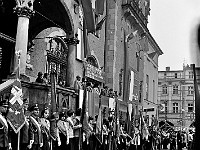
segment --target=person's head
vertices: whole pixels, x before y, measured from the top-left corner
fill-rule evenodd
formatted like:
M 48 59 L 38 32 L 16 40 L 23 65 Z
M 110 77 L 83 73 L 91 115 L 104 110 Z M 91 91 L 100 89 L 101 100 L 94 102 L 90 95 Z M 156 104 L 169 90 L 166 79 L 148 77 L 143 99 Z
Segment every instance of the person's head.
M 43 78 L 48 78 L 48 73 L 44 73 Z
M 43 111 L 41 112 L 41 116 L 42 118 L 46 118 L 46 120 L 49 116 L 49 108 L 45 107 Z
M 7 100 L 4 100 L 0 101 L 0 112 L 5 115 L 7 113 L 8 109 L 8 101 Z
M 76 78 L 79 82 L 81 79 L 82 78 L 78 75 L 77 74 Z
M 43 74 L 42 72 L 38 72 L 38 77 L 42 78 Z
M 93 117 L 91 116 L 88 117 L 88 122 L 92 124 L 93 120 Z
M 23 106 L 24 110 L 28 110 L 29 104 L 29 102 L 27 98 L 24 98 L 23 101 Z
M 65 121 L 66 117 L 65 112 L 61 112 L 59 115 L 59 119 L 63 121 Z
M 39 109 L 38 104 L 34 104 L 30 109 L 31 113 L 35 116 L 39 116 Z
M 71 109 L 67 111 L 67 113 L 68 117 L 72 117 L 74 115 L 74 111 Z

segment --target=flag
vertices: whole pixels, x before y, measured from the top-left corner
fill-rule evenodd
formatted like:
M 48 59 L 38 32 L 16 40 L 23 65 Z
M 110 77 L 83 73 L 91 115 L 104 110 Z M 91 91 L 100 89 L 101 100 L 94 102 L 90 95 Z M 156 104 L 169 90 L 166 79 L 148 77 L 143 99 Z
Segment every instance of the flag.
M 104 0 L 96 0 L 96 4 L 95 2 L 96 7 L 95 5 L 96 10 L 96 14 L 99 15 L 103 15 L 104 9 Z
M 25 116 L 23 110 L 23 105 L 22 94 L 23 96 L 22 92 L 21 83 L 19 80 L 20 79 L 16 79 L 12 85 L 12 86 L 10 94 L 11 93 L 9 100 L 9 109 L 7 114 L 7 118 L 8 122 L 16 134 L 17 133 L 18 133 L 20 129 L 21 129 L 25 122 Z
M 88 122 L 88 118 L 87 105 L 88 101 L 87 103 L 87 91 L 86 87 L 84 87 L 83 99 L 82 108 L 81 120 L 80 123 L 81 121 L 83 132 L 84 130 L 86 134 L 89 134 L 90 130 L 90 128 Z M 85 86 L 87 85 L 83 85 Z
M 86 22 L 84 18 L 83 20 L 83 38 L 84 52 L 84 58 L 88 59 L 86 58 L 90 55 L 91 55 L 90 49 L 88 41 L 88 36 L 86 26 Z
M 95 31 L 95 26 L 93 13 L 91 0 L 79 0 L 81 1 L 82 9 L 83 9 L 83 13 L 86 25 L 87 32 L 92 33 Z
M 96 26 L 96 31 L 103 29 L 102 28 L 102 26 L 105 20 L 106 20 L 106 16 L 103 18 L 102 19 Z
M 143 139 L 148 139 L 149 132 L 146 124 L 144 120 L 144 118 L 141 111 L 140 112 L 140 124 L 141 122 L 140 126 L 141 126 L 140 130 L 142 133 Z
M 127 107 L 126 119 L 125 126 L 125 130 L 129 136 L 130 134 L 131 136 L 131 122 L 129 112 L 128 105 Z
M 97 134 L 101 134 L 102 128 L 102 113 L 101 102 L 99 102 L 99 110 L 96 124 L 96 132 Z
M 99 103 L 99 109 L 96 125 L 96 137 L 100 143 L 103 143 L 103 135 L 102 128 L 103 124 L 102 117 L 102 111 L 101 102 L 101 98 L 100 96 Z
M 114 112 L 115 116 L 115 127 L 114 128 L 115 136 L 118 136 L 119 134 L 119 105 L 118 107 L 119 103 L 118 105 L 118 100 L 119 99 L 115 98 L 115 114 Z

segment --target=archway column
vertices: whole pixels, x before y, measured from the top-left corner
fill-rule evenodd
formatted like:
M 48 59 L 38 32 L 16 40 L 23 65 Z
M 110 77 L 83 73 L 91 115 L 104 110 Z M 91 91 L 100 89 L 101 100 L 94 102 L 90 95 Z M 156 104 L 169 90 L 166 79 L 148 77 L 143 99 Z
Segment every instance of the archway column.
M 78 39 L 73 37 L 74 38 L 70 38 L 65 40 L 67 45 L 68 45 L 68 49 L 67 64 L 67 73 L 66 86 L 69 87 L 73 87 L 74 81 L 74 73 L 75 67 L 76 51 L 77 45 L 79 42 L 79 40 Z
M 16 38 L 15 49 L 15 55 L 16 60 L 14 65 L 15 69 L 15 72 L 16 74 L 19 66 L 19 71 L 18 73 L 25 75 L 26 65 L 26 61 L 28 40 L 28 36 L 29 20 L 31 16 L 33 16 L 34 13 L 33 8 L 33 4 L 34 0 L 16 0 L 17 5 L 14 9 L 14 13 L 16 13 L 18 17 L 18 21 Z

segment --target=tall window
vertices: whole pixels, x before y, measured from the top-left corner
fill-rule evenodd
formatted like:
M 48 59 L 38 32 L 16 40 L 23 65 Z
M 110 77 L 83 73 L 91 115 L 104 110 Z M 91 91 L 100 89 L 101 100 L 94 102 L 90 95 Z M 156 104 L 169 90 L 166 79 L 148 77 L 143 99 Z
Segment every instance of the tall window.
M 188 103 L 188 112 L 193 112 L 193 103 Z
M 178 85 L 173 85 L 173 94 L 178 94 Z
M 177 78 L 177 73 L 175 73 L 175 78 Z
M 167 94 L 168 93 L 167 89 L 167 85 L 163 85 L 165 86 L 162 86 L 162 94 Z
M 146 75 L 146 99 L 148 100 L 149 87 L 149 77 L 150 76 Z
M 173 103 L 173 113 L 178 113 L 178 103 Z
M 192 79 L 193 77 L 193 72 L 189 72 L 189 79 Z
M 193 95 L 194 93 L 194 91 L 193 86 L 188 86 L 188 95 Z

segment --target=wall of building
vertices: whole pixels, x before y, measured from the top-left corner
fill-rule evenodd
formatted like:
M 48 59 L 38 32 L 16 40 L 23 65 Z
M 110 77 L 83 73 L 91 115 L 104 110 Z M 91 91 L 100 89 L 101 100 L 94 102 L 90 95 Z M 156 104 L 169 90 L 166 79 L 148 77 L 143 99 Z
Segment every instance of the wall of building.
M 165 118 L 166 113 L 167 115 L 167 120 L 171 121 L 175 126 L 184 127 L 189 127 L 189 126 L 192 122 L 194 118 L 194 113 L 192 112 L 188 112 L 188 104 L 193 104 L 193 109 L 194 107 L 194 94 L 188 94 L 188 87 L 191 86 L 193 87 L 193 78 L 189 78 L 189 72 L 192 72 L 192 68 L 188 67 L 187 68 L 183 68 L 183 70 L 175 70 L 163 71 L 159 72 L 159 80 L 158 95 L 158 99 L 159 103 L 163 103 L 167 102 L 168 106 L 168 111 L 163 113 L 159 113 L 160 120 L 164 120 Z M 166 94 L 162 94 L 162 86 L 163 86 L 166 85 L 168 89 L 168 93 Z M 178 112 L 176 113 L 173 112 L 173 106 L 174 102 L 178 104 Z M 178 85 L 178 94 L 173 94 L 173 85 Z M 177 73 L 177 78 L 175 78 L 175 73 Z M 192 89 L 193 93 L 194 92 L 193 90 L 195 89 Z M 166 74 L 166 78 L 165 76 L 164 74 Z

